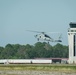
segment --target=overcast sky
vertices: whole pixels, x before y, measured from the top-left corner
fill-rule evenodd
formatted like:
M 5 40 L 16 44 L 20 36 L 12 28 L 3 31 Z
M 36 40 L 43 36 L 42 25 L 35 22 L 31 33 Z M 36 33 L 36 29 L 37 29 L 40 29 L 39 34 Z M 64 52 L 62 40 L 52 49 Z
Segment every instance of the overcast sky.
M 76 22 L 76 0 L 0 0 L 0 46 L 4 46 L 9 43 L 12 44 L 24 44 L 22 45 L 28 44 L 32 44 L 32 45 L 36 43 L 37 41 L 35 37 L 34 39 L 34 35 L 38 33 L 29 32 L 25 30 L 28 30 L 40 31 L 51 32 L 61 32 L 62 34 L 62 41 L 64 41 L 60 44 L 68 45 L 68 41 L 67 30 L 69 27 L 69 23 L 72 22 Z M 50 33 L 49 35 L 52 37 L 52 36 Z M 50 42 L 50 44 L 54 44 L 52 43 Z

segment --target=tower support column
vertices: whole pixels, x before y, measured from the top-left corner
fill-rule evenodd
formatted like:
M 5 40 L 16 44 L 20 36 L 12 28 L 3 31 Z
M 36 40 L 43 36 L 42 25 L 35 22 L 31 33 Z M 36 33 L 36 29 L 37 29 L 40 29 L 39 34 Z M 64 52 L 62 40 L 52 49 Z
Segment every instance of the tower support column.
M 70 23 L 69 26 L 70 24 L 70 28 L 68 30 L 68 37 L 69 49 L 69 62 L 70 64 L 75 63 L 76 63 L 76 23 Z

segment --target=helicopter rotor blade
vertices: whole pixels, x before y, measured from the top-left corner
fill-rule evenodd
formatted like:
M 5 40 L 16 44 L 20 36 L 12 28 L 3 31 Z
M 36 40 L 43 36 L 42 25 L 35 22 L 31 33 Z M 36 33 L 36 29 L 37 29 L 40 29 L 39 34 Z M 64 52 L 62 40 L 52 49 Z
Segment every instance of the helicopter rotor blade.
M 46 32 L 35 31 L 29 30 L 25 30 L 27 31 L 39 33 L 44 33 Z
M 53 34 L 60 34 L 60 32 L 47 32 L 37 31 L 29 30 L 25 30 L 27 31 L 39 33 L 46 34 L 48 33 Z
M 45 33 L 56 34 L 60 34 L 60 32 L 47 32 Z
M 39 33 L 41 32 L 38 31 L 26 30 L 27 31 Z

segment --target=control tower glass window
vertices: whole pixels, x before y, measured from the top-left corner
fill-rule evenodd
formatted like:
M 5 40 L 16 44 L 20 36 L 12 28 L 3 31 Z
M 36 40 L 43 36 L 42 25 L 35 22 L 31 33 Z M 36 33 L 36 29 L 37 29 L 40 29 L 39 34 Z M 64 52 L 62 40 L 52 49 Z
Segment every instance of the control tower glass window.
M 68 25 L 70 25 L 70 28 L 76 28 L 76 23 L 72 23 L 72 22 Z

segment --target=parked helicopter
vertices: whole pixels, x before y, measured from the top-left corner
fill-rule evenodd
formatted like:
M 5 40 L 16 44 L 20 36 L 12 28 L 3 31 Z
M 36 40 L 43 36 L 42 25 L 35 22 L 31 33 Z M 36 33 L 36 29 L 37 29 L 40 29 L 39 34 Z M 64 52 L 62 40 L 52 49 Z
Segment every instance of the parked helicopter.
M 61 37 L 61 33 L 58 38 L 59 39 L 54 39 L 50 37 L 50 36 L 45 33 L 47 32 L 43 32 L 35 31 L 27 30 L 27 31 L 39 33 L 40 34 L 37 34 L 33 37 L 37 38 L 38 41 L 43 40 L 43 41 L 47 41 L 48 43 L 51 42 L 62 42 Z M 56 32 L 49 32 L 52 33 L 58 33 Z

